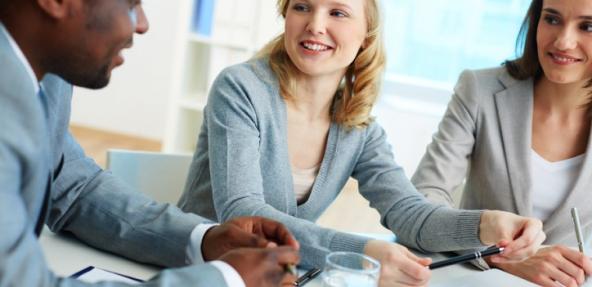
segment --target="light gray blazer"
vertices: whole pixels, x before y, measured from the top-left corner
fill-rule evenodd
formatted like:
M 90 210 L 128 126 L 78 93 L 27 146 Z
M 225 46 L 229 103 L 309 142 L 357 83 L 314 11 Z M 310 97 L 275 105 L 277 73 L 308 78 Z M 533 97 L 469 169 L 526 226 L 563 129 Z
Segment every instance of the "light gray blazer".
M 417 189 L 433 202 L 452 205 L 452 195 L 456 188 L 466 179 L 460 207 L 470 209 L 490 209 L 510 211 L 523 216 L 532 216 L 532 212 L 530 164 L 533 103 L 533 79 L 521 81 L 511 77 L 502 66 L 498 68 L 462 72 L 447 110 L 412 180 Z M 592 230 L 592 154 L 588 152 L 577 181 L 565 200 L 544 223 L 544 230 L 548 236 L 544 244 L 554 244 L 559 243 L 576 246 L 574 230 L 570 214 L 570 207 L 578 207 L 585 234 L 589 235 Z M 591 151 L 589 141 L 587 150 Z
M 92 159 L 85 156 L 81 148 L 68 131 L 72 86 L 55 76 L 49 75 L 43 79 L 45 98 L 36 94 L 24 66 L 16 57 L 4 33 L 0 34 L 0 286 L 83 286 L 90 285 L 68 278 L 59 278 L 49 270 L 34 230 L 39 218 L 45 218 L 45 222 L 53 231 L 71 233 L 89 245 L 139 261 L 169 267 L 178 267 L 186 264 L 186 249 L 191 232 L 195 226 L 205 220 L 193 214 L 185 214 L 173 206 L 155 203 L 140 193 L 131 190 L 121 181 L 97 166 Z M 222 275 L 214 266 L 207 264 L 165 271 L 147 285 L 152 286 L 225 286 Z M 124 286 L 116 283 L 104 283 L 100 286 Z M 45 205 L 48 214 L 42 214 Z M 46 192 L 50 198 L 44 201 Z

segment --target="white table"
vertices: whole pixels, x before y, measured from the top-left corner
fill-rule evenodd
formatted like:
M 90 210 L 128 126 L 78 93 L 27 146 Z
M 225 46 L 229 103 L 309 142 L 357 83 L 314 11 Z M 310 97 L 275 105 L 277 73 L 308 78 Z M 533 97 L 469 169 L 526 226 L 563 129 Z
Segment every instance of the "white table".
M 83 243 L 76 239 L 71 237 L 63 236 L 52 233 L 49 229 L 45 228 L 39 240 L 41 244 L 49 266 L 51 270 L 59 276 L 66 277 L 71 275 L 90 265 L 103 269 L 113 271 L 137 278 L 147 280 L 156 274 L 160 269 L 154 266 L 138 263 L 110 253 L 98 250 Z
M 141 279 L 146 280 L 155 275 L 160 269 L 154 266 L 137 263 L 127 259 L 105 252 L 95 249 L 81 242 L 74 238 L 55 234 L 46 228 L 39 239 L 45 254 L 46 259 L 52 271 L 61 276 L 69 276 L 78 271 L 90 265 L 107 270 L 113 271 Z M 461 265 L 455 265 L 433 271 L 431 283 L 435 284 L 444 282 L 459 277 L 477 273 L 477 271 L 467 266 Z M 308 284 L 307 287 L 318 287 L 322 286 L 320 276 Z M 443 255 L 437 254 L 431 257 L 437 260 L 444 259 Z

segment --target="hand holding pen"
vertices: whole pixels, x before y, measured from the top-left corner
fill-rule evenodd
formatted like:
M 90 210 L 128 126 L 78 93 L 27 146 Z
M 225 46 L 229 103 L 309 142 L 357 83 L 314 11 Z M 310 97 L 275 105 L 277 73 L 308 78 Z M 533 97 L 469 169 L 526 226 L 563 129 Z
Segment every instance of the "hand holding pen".
M 234 268 L 239 274 L 247 287 L 277 287 L 283 282 L 293 282 L 297 279 L 295 275 L 286 270 L 286 266 L 295 265 L 299 262 L 299 258 L 298 251 L 292 247 L 286 246 L 281 247 L 265 248 L 240 248 L 228 252 L 218 260 L 225 262 Z
M 238 217 L 207 230 L 202 240 L 202 255 L 205 260 L 221 260 L 232 266 L 240 275 L 247 287 L 252 287 L 278 286 L 283 279 L 292 282 L 296 279 L 295 265 L 299 262 L 299 244 L 284 225 L 276 221 L 260 217 Z
M 217 226 L 211 227 L 203 236 L 201 249 L 204 260 L 215 260 L 227 252 L 239 248 L 264 248 L 282 246 L 290 246 L 297 250 L 299 249 L 299 244 L 287 228 L 279 222 L 261 217 L 251 216 L 249 217 L 238 217 L 225 222 Z
M 521 262 L 499 263 L 494 266 L 542 286 L 556 286 L 557 282 L 564 286 L 581 286 L 585 281 L 587 276 L 592 275 L 592 261 L 588 257 L 584 255 L 584 240 L 577 209 L 572 207 L 571 214 L 574 226 L 574 232 L 578 245 L 579 251 L 563 245 L 555 245 L 542 248 L 538 250 L 536 254 Z
M 408 250 L 405 246 L 395 243 L 378 240 L 370 240 L 366 245 L 364 249 L 365 255 L 369 256 L 379 261 L 381 265 L 381 271 L 379 286 L 427 286 L 431 277 L 431 273 L 427 266 L 432 263 L 431 258 L 424 257 L 420 257 Z
M 490 210 L 486 210 L 482 212 L 479 230 L 480 241 L 485 245 L 494 245 L 505 248 L 503 253 L 491 257 L 490 260 L 495 263 L 518 261 L 522 260 L 536 253 L 542 243 L 546 237 L 542 229 L 542 222 L 538 219 L 519 216 L 509 212 Z
M 584 282 L 587 276 L 592 275 L 592 260 L 577 250 L 564 245 L 553 245 L 540 248 L 534 255 L 520 262 L 510 262 L 496 263 L 488 261 L 490 266 L 498 268 L 541 286 L 554 286 L 558 285 L 569 286 L 581 286 Z M 576 210 L 571 212 L 574 220 L 574 229 L 579 229 L 579 220 Z M 574 240 L 578 234 L 584 235 L 580 230 L 574 233 Z M 583 238 L 580 238 L 580 242 L 583 242 Z M 583 251 L 583 244 L 581 244 Z
M 316 268 L 312 268 L 300 277 L 295 281 L 294 281 L 292 285 L 300 287 L 303 286 L 318 276 L 322 271 L 321 269 Z

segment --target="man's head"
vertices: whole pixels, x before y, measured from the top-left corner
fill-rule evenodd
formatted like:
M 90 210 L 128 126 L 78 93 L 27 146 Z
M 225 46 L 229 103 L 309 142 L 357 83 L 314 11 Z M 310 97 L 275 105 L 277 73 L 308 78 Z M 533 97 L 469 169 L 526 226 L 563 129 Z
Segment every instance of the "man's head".
M 143 34 L 148 30 L 148 23 L 141 5 L 141 0 L 0 0 L 0 5 L 9 5 L 13 16 L 6 14 L 0 15 L 23 50 L 38 76 L 48 73 L 55 73 L 74 85 L 95 89 L 105 87 L 109 81 L 112 69 L 123 63 L 122 50 L 132 46 L 134 33 Z M 31 22 L 34 28 L 24 28 Z

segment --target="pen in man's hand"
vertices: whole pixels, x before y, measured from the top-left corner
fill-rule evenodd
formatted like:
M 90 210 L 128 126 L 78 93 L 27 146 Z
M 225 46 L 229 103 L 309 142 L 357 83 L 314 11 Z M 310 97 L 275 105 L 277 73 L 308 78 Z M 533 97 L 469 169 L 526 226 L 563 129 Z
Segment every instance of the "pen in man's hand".
M 298 275 L 297 272 L 296 266 L 293 264 L 287 264 L 285 265 L 284 266 L 284 271 L 292 275 L 296 276 Z
M 307 272 L 302 276 L 299 278 L 294 282 L 294 286 L 302 286 L 319 275 L 322 271 L 322 270 L 317 268 L 313 268 Z
M 429 269 L 435 269 L 455 264 L 462 263 L 472 260 L 501 253 L 503 252 L 504 248 L 502 247 L 493 247 L 487 249 L 483 251 L 477 251 L 473 253 L 467 254 L 436 262 L 429 265 Z

